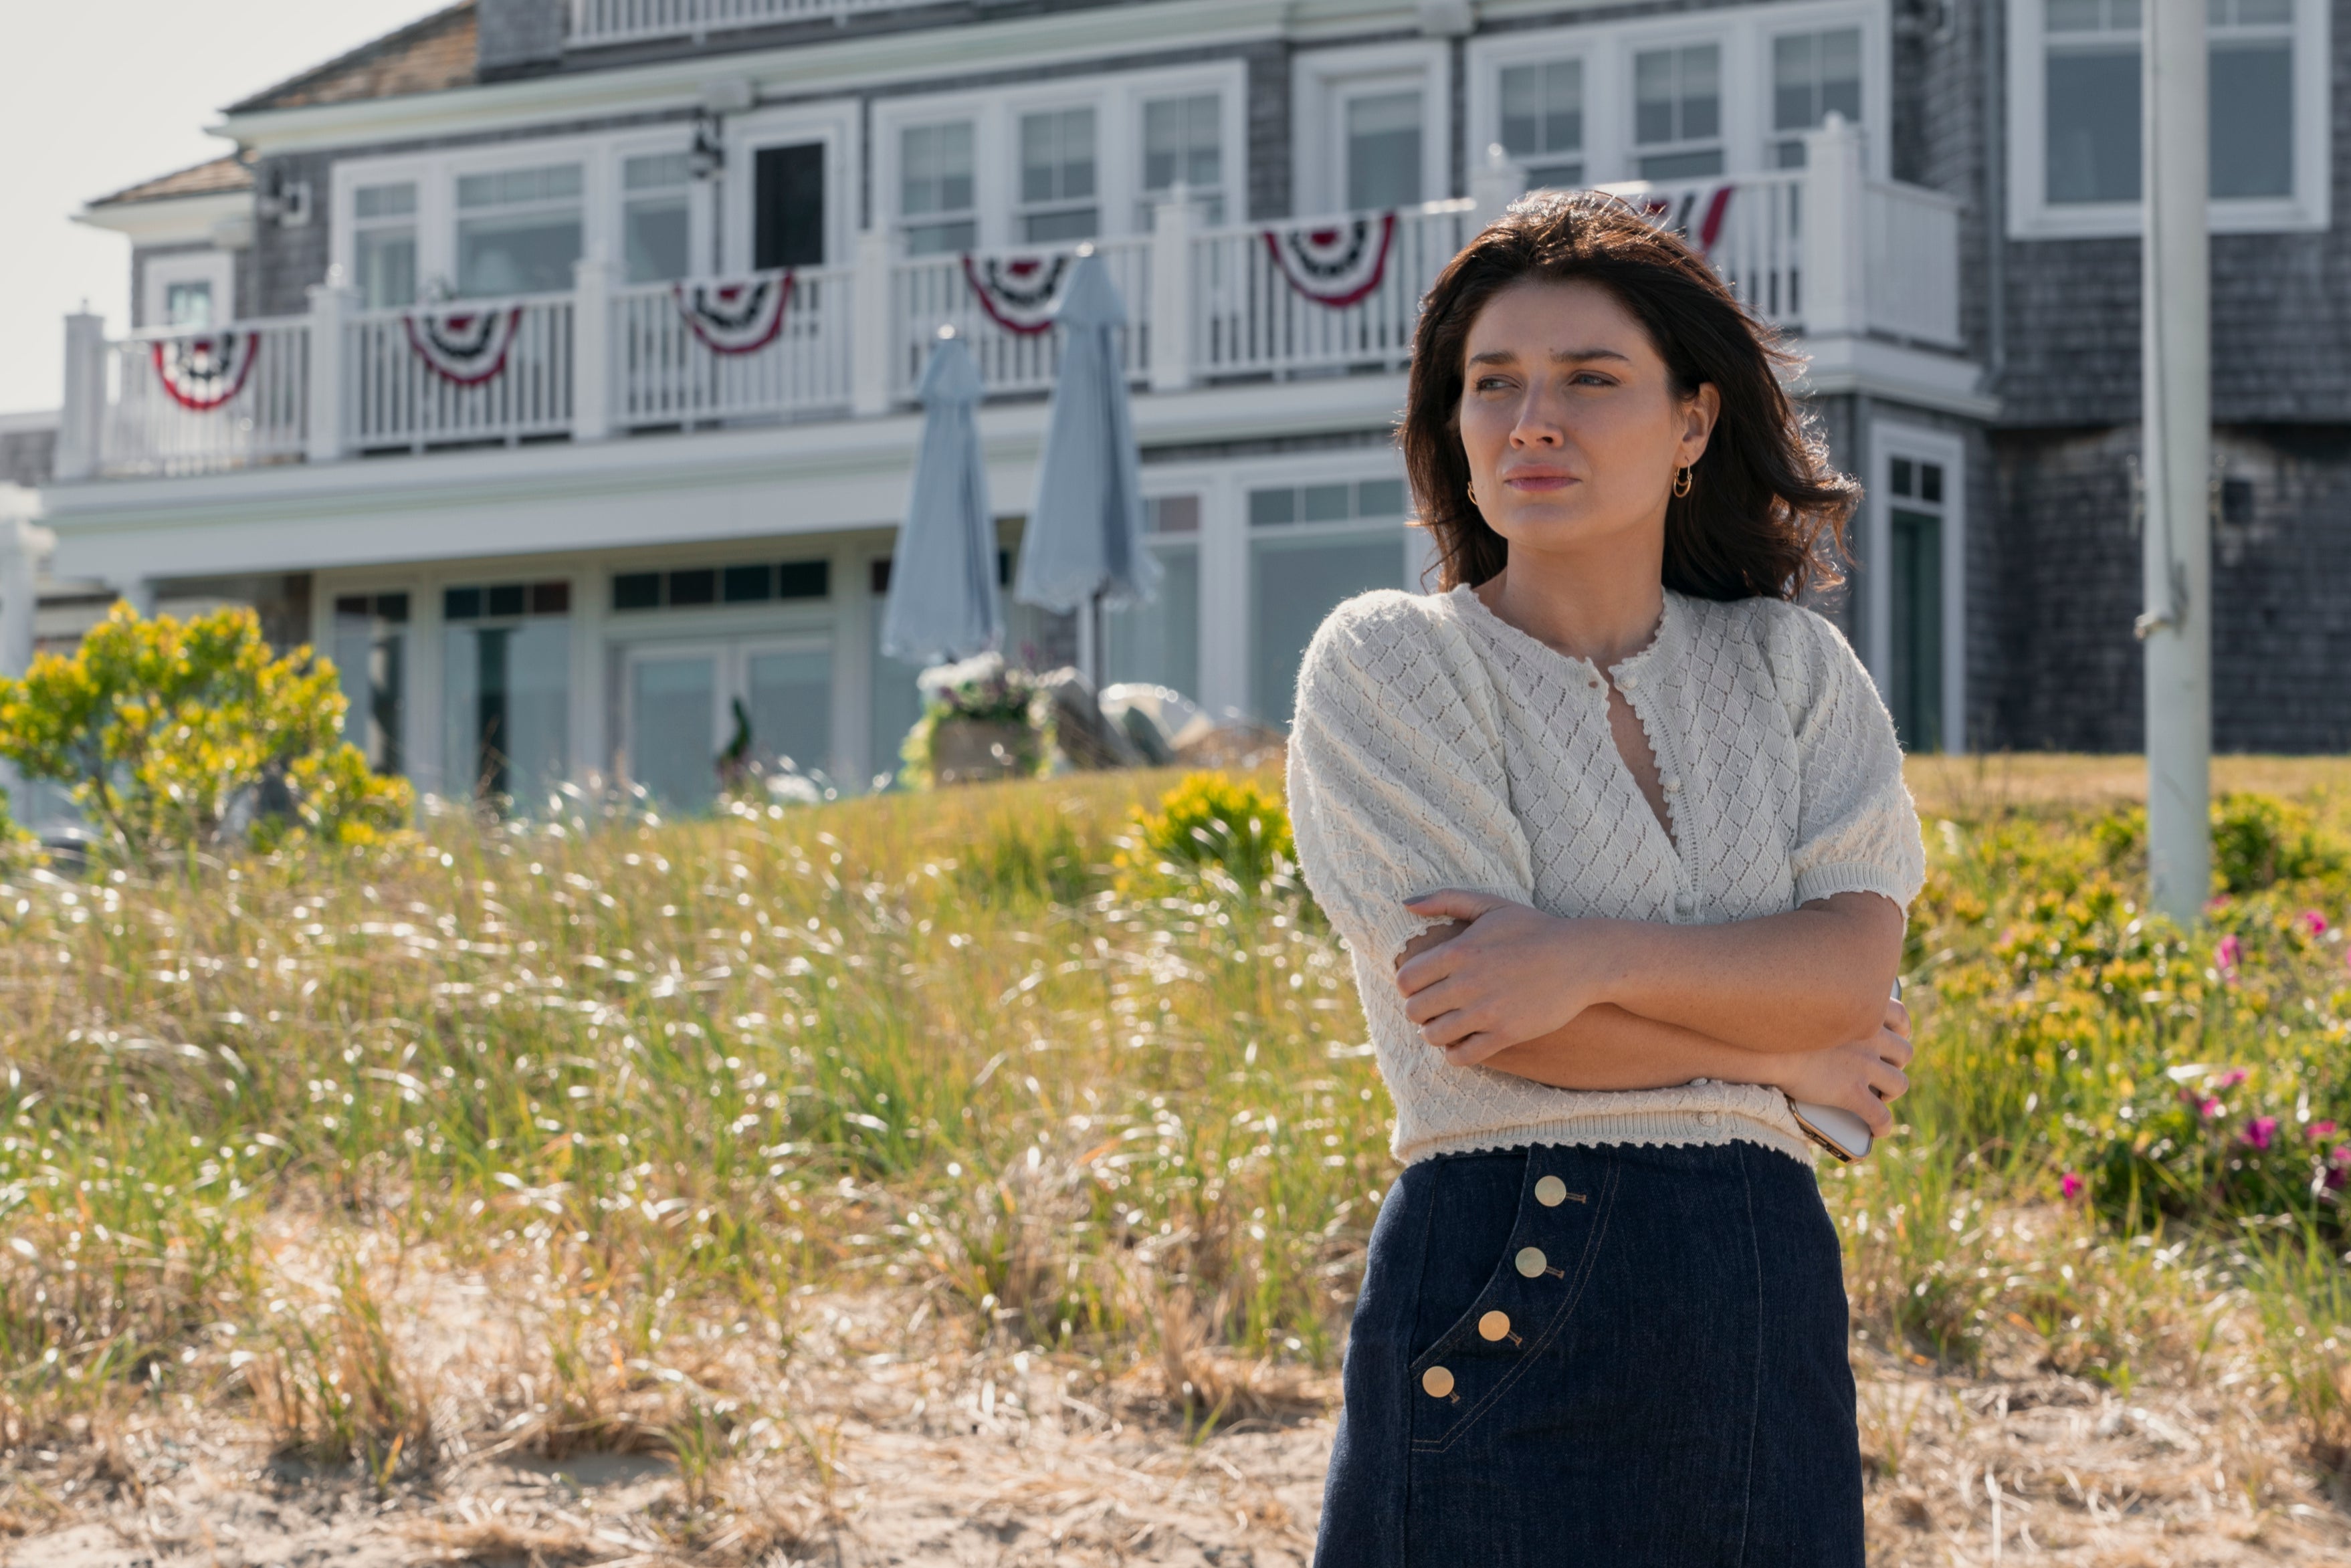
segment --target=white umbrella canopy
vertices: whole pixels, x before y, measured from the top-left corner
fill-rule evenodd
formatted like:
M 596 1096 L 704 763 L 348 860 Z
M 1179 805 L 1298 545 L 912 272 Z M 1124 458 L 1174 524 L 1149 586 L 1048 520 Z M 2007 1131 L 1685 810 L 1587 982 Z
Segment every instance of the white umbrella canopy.
M 1081 254 L 1054 315 L 1062 335 L 1061 360 L 1015 586 L 1018 599 L 1063 613 L 1145 602 L 1156 592 L 1160 565 L 1145 545 L 1137 444 L 1115 339 L 1127 320 L 1126 307 L 1098 254 Z M 1101 661 L 1101 637 L 1094 636 L 1095 663 Z
M 942 329 L 917 390 L 925 410 L 908 508 L 891 566 L 882 638 L 883 652 L 908 663 L 948 663 L 993 649 L 1001 641 L 1005 626 L 997 589 L 998 547 L 974 412 L 985 389 L 967 346 L 948 329 Z

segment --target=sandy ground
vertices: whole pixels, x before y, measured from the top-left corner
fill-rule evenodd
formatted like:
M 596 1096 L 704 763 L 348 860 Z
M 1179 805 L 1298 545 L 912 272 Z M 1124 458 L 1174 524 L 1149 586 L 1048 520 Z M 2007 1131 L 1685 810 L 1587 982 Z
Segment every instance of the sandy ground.
M 1161 1401 L 1153 1368 L 1106 1385 L 1063 1363 L 907 1338 L 903 1298 L 840 1299 L 820 1308 L 824 1329 L 802 1341 L 777 1390 L 797 1412 L 787 1441 L 711 1471 L 715 1505 L 686 1507 L 678 1467 L 665 1456 L 591 1453 L 552 1463 L 481 1445 L 392 1489 L 270 1461 L 251 1429 L 199 1411 L 130 1423 L 99 1442 L 25 1455 L 5 1480 L 13 1511 L 0 1516 L 0 1563 L 29 1568 L 407 1568 L 413 1564 L 822 1564 L 836 1568 L 1133 1564 L 1275 1568 L 1309 1562 L 1332 1424 L 1329 1383 L 1259 1380 L 1270 1414 L 1192 1436 Z M 2351 1563 L 2351 1516 L 2331 1501 L 2285 1428 L 2253 1418 L 2239 1388 L 2149 1389 L 2123 1397 L 2094 1384 L 2043 1374 L 1970 1380 L 1864 1359 L 1861 1398 L 1873 1563 L 1915 1568 L 2016 1563 L 2125 1566 Z

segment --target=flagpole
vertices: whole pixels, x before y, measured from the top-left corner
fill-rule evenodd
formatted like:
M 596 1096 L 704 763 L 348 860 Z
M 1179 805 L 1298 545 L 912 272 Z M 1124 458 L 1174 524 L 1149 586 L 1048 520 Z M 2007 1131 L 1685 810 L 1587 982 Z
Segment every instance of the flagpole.
M 2168 1 L 2145 6 L 2143 77 L 2143 469 L 2146 491 L 2143 555 L 2146 610 L 2136 626 L 2144 644 L 2150 901 L 2183 926 L 2199 921 L 2210 891 L 2210 256 L 2207 205 L 2209 97 L 2205 6 Z

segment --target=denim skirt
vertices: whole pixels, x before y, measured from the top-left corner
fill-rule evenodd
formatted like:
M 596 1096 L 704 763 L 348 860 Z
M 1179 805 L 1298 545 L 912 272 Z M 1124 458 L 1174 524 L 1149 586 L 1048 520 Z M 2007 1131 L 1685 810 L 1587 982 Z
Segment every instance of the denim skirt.
M 1839 1243 L 1810 1169 L 1790 1157 L 1750 1143 L 1699 1147 L 1549 1147 L 1433 1158 L 1405 1168 L 1378 1215 L 1343 1365 L 1344 1405 L 1327 1480 L 1317 1568 L 1862 1568 L 1862 1480 Z

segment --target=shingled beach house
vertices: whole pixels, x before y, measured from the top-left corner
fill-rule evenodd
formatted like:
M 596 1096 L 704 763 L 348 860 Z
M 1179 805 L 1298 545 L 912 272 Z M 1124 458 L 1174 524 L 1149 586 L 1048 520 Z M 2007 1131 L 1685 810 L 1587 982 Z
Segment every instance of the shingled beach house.
M 959 329 L 991 389 L 980 417 L 1006 551 L 1016 549 L 1054 367 L 1053 291 L 1080 244 L 1104 255 L 1132 312 L 1124 343 L 1164 591 L 1106 622 L 1107 670 L 1281 724 L 1302 646 L 1331 605 L 1365 587 L 1415 584 L 1425 562 L 1391 438 L 1418 295 L 1474 226 L 1528 188 L 1606 184 L 1682 228 L 1809 362 L 1796 387 L 1868 493 L 1839 615 L 1915 749 L 2135 749 L 2138 741 L 2139 0 L 470 0 L 226 109 L 224 157 L 90 202 L 81 217 L 131 238 L 132 321 L 71 316 L 55 447 L 34 495 L 49 531 L 40 636 L 68 641 L 117 594 L 159 610 L 250 602 L 277 638 L 331 651 L 351 689 L 353 738 L 427 789 L 530 792 L 560 776 L 620 772 L 680 807 L 705 803 L 740 699 L 758 747 L 861 788 L 888 772 L 918 702 L 911 669 L 881 657 L 874 632 L 919 418 L 911 399 L 936 327 Z M 2344 750 L 2351 729 L 2351 244 L 2334 222 L 2344 0 L 2211 0 L 2216 743 L 2224 750 Z M 1018 609 L 1010 652 L 1067 662 L 1082 628 Z

